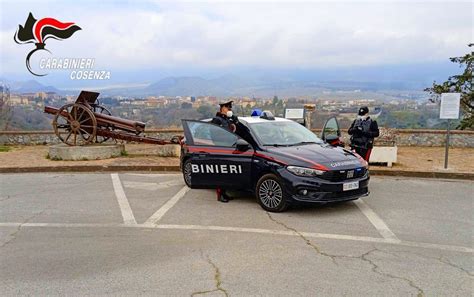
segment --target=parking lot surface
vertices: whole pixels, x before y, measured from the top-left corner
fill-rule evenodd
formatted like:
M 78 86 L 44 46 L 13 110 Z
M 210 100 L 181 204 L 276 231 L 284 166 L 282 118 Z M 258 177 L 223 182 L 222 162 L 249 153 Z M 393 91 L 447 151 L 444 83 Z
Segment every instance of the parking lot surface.
M 473 285 L 473 244 L 474 182 L 468 181 L 372 177 L 370 187 L 371 195 L 356 201 L 331 205 L 293 208 L 283 213 L 269 213 L 264 211 L 248 193 L 232 193 L 235 199 L 228 203 L 218 203 L 212 190 L 191 190 L 185 186 L 180 174 L 115 173 L 110 174 L 6 174 L 0 175 L 0 290 L 3 296 L 30 295 L 111 295 L 246 296 L 250 295 L 303 296 L 363 295 L 370 296 L 471 296 Z

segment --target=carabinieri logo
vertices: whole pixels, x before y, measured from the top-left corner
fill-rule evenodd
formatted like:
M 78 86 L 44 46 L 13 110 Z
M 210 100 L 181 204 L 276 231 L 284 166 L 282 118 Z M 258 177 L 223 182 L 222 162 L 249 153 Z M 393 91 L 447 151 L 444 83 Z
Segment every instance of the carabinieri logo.
M 30 73 L 36 76 L 44 76 L 48 74 L 38 74 L 33 72 L 30 65 L 30 57 L 37 51 L 43 50 L 52 53 L 45 48 L 45 41 L 50 38 L 58 40 L 63 40 L 72 36 L 77 31 L 82 29 L 73 22 L 64 23 L 52 18 L 44 18 L 37 21 L 30 12 L 28 17 L 24 26 L 20 25 L 14 36 L 14 41 L 19 44 L 35 43 L 36 48 L 29 52 L 26 58 L 26 66 Z

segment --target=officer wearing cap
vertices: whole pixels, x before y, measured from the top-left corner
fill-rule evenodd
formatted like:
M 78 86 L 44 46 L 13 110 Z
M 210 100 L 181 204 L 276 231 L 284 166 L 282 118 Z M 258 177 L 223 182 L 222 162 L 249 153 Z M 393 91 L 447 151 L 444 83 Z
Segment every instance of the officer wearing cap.
M 237 116 L 233 115 L 232 109 L 232 105 L 233 101 L 224 102 L 219 104 L 220 105 L 220 109 L 212 120 L 211 123 L 218 125 L 231 132 L 234 133 L 236 132 L 238 120 Z M 216 190 L 217 200 L 221 202 L 227 202 L 233 199 L 226 194 L 224 189 L 218 188 Z
M 367 106 L 364 106 L 359 109 L 357 119 L 354 120 L 348 131 L 348 134 L 351 135 L 351 149 L 357 153 L 368 162 L 369 160 L 372 148 L 373 148 L 374 138 L 379 136 L 379 130 L 378 125 L 376 121 L 371 119 L 368 114 L 369 110 Z
M 229 102 L 220 103 L 220 109 L 212 120 L 211 123 L 218 125 L 231 132 L 235 132 L 236 130 L 236 124 L 238 123 L 238 119 L 237 116 L 233 115 L 232 109 L 232 105 L 233 101 L 227 101 Z

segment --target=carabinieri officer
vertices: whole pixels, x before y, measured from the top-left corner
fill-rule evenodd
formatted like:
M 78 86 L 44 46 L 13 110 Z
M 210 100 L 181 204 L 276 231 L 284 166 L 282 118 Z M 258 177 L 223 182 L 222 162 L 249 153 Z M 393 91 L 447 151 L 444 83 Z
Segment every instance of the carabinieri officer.
M 237 116 L 233 115 L 232 109 L 232 105 L 233 101 L 227 101 L 229 102 L 220 103 L 220 109 L 212 120 L 211 123 L 218 125 L 231 132 L 234 133 L 236 132 L 238 120 Z M 218 188 L 216 190 L 217 200 L 221 202 L 227 202 L 233 199 L 226 194 L 224 189 Z
M 220 103 L 220 109 L 212 120 L 211 123 L 218 125 L 229 131 L 234 133 L 236 130 L 236 124 L 238 123 L 238 119 L 237 116 L 233 115 L 232 109 L 232 105 L 233 101 L 227 101 L 229 102 Z
M 379 130 L 378 125 L 376 121 L 371 119 L 369 115 L 368 116 L 369 111 L 368 107 L 364 106 L 359 109 L 357 119 L 353 121 L 353 122 L 348 131 L 348 134 L 351 135 L 351 149 L 356 151 L 363 159 L 369 162 L 370 155 L 373 147 L 374 142 L 374 138 L 379 137 Z

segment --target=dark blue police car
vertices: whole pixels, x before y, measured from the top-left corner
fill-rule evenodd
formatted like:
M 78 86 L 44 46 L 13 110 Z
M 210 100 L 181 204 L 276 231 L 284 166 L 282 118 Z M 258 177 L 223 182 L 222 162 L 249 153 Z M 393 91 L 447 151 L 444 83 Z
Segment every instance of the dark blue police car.
M 192 188 L 217 188 L 241 190 L 252 190 L 262 208 L 272 212 L 281 212 L 294 203 L 326 203 L 353 200 L 368 195 L 369 172 L 367 162 L 356 154 L 343 148 L 329 145 L 312 132 L 296 122 L 282 118 L 275 117 L 265 111 L 262 116 L 248 117 L 240 117 L 235 134 L 209 122 L 193 120 L 183 120 L 184 138 L 181 151 L 181 167 L 185 183 Z M 338 128 L 334 132 L 340 134 Z M 330 138 L 323 134 L 323 138 Z

